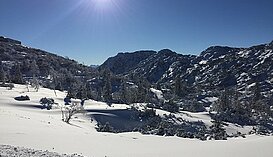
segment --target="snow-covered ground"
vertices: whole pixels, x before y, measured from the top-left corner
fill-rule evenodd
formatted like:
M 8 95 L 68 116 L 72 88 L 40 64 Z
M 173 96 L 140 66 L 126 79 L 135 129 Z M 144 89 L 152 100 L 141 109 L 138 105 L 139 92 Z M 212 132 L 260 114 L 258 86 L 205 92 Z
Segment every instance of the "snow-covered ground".
M 63 105 L 63 99 L 66 93 L 58 91 L 54 95 L 54 91 L 42 88 L 37 92 L 31 89 L 31 92 L 27 92 L 26 86 L 16 84 L 16 88 L 10 90 L 0 87 L 0 146 L 0 155 L 4 156 L 6 154 L 2 153 L 16 148 L 20 152 L 26 151 L 37 152 L 33 150 L 45 150 L 41 152 L 56 152 L 62 154 L 77 154 L 90 157 L 170 157 L 179 157 L 183 156 L 194 157 L 219 157 L 256 157 L 260 156 L 267 157 L 271 157 L 273 153 L 273 136 L 260 136 L 252 135 L 245 138 L 234 138 L 223 141 L 202 141 L 194 139 L 185 139 L 177 137 L 166 137 L 150 135 L 142 135 L 139 133 L 121 133 L 117 134 L 109 133 L 100 133 L 95 130 L 95 121 L 91 122 L 91 117 L 79 114 L 71 120 L 71 124 L 64 123 L 61 119 L 61 113 L 59 109 L 47 110 L 43 110 L 39 108 L 39 100 L 44 97 L 52 97 L 59 105 Z M 120 110 L 125 109 L 129 106 L 121 104 L 115 104 L 111 107 L 104 103 L 89 100 L 85 102 L 85 108 L 101 114 L 109 114 L 111 117 L 111 113 L 100 113 L 101 110 Z M 205 113 L 194 114 L 183 112 L 181 116 L 190 120 L 199 119 L 209 123 L 210 119 Z M 30 101 L 15 101 L 14 97 L 28 94 Z
M 7 145 L 0 145 L 0 156 L 3 157 L 43 157 L 41 156 L 46 157 L 82 157 L 82 155 L 76 154 L 70 154 L 72 155 L 64 154 L 59 154 L 55 152 L 51 152 L 47 150 L 36 150 L 28 148 L 18 147 Z
M 163 100 L 163 95 L 162 91 L 152 88 L 150 88 L 151 92 L 152 92 L 156 95 L 158 99 Z

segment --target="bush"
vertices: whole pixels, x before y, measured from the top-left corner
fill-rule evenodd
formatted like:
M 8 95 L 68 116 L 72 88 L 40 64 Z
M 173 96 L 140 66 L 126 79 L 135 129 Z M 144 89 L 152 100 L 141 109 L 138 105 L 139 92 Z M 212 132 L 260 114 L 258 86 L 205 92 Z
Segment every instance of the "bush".
M 226 140 L 227 138 L 227 134 L 224 128 L 223 127 L 223 123 L 220 121 L 213 121 L 212 120 L 213 124 L 214 125 L 210 126 L 211 135 L 210 133 L 210 139 L 221 140 Z
M 109 122 L 107 122 L 104 124 L 98 123 L 96 129 L 97 131 L 102 132 L 114 132 L 114 128 L 111 126 Z
M 75 115 L 75 114 L 84 112 L 84 109 L 82 105 L 78 103 L 73 103 L 70 105 L 65 105 L 65 106 L 61 108 L 62 114 L 62 120 L 67 123 L 69 123 L 73 115 Z
M 5 87 L 10 90 L 11 90 L 15 87 L 14 84 L 10 83 L 6 84 L 7 83 L 2 83 L 1 85 L 0 83 L 0 87 Z
M 170 112 L 174 113 L 179 111 L 179 105 L 171 101 L 167 102 L 165 102 L 162 107 L 162 109 L 167 111 Z
M 26 101 L 30 100 L 29 96 L 25 95 L 27 96 L 23 96 L 15 97 L 14 99 L 18 101 Z
M 40 104 L 42 104 L 42 109 L 46 109 L 45 108 L 48 110 L 52 109 L 52 105 L 54 104 L 54 99 L 50 98 L 45 98 L 47 97 L 40 99 Z
M 191 112 L 202 112 L 206 111 L 206 110 L 203 105 L 197 102 L 192 102 L 191 104 L 187 105 L 183 105 L 182 108 L 183 110 Z

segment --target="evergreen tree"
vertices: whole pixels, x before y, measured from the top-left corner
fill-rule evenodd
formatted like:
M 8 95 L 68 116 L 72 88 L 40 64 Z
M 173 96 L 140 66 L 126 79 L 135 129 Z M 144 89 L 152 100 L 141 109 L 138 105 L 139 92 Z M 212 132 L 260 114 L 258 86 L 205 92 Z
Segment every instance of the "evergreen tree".
M 122 82 L 120 92 L 120 98 L 123 104 L 124 103 L 129 104 L 129 102 L 127 98 L 127 94 L 128 92 L 126 84 L 126 82 Z
M 138 85 L 137 92 L 137 102 L 147 102 L 148 100 L 149 88 L 149 84 L 147 80 L 145 78 L 141 77 L 142 78 L 138 78 L 137 81 L 137 87 Z
M 78 98 L 84 100 L 82 99 L 87 99 L 87 89 L 85 85 L 81 85 L 78 90 L 76 96 Z
M 224 128 L 223 127 L 223 122 L 221 121 L 213 121 L 212 120 L 213 124 L 214 125 L 210 126 L 211 133 L 211 137 L 209 138 L 212 138 L 216 140 L 226 140 L 227 138 L 227 134 Z
M 174 91 L 175 95 L 181 97 L 185 97 L 188 93 L 188 91 L 186 83 L 181 80 L 180 76 L 177 76 L 175 79 L 174 87 Z
M 33 78 L 38 76 L 39 70 L 39 69 L 35 60 L 33 60 L 30 65 L 30 72 Z
M 174 90 L 174 91 L 177 96 L 181 96 L 182 94 L 182 86 L 181 79 L 178 75 L 175 79 Z
M 228 93 L 229 94 L 227 89 L 224 89 L 222 93 L 221 93 L 219 98 L 217 102 L 215 102 L 213 106 L 213 110 L 214 110 L 219 113 L 224 112 L 225 112 L 229 109 L 230 105 L 230 101 L 229 97 Z
M 240 95 L 238 91 L 234 88 L 229 88 L 231 89 L 225 89 L 221 94 L 218 100 L 213 106 L 213 110 L 217 112 L 216 115 L 213 115 L 213 118 L 217 120 L 230 122 L 240 124 L 240 125 L 253 124 L 253 121 L 251 117 L 251 107 L 249 106 L 249 102 L 246 100 L 240 100 Z
M 253 97 L 254 101 L 257 101 L 262 99 L 261 90 L 260 83 L 257 81 L 255 84 L 253 92 Z
M 12 74 L 12 80 L 14 83 L 23 84 L 23 79 L 21 71 L 20 66 L 21 65 L 17 64 L 12 67 L 12 72 L 13 76 Z
M 105 101 L 109 104 L 111 104 L 112 100 L 112 90 L 111 77 L 110 70 L 106 69 L 105 69 L 103 73 L 104 86 L 103 89 L 103 95 L 104 101 Z
M 250 103 L 251 103 L 251 105 L 253 112 L 254 117 L 256 117 L 256 119 L 260 119 L 258 118 L 259 116 L 260 118 L 261 119 L 268 118 L 267 115 L 268 114 L 270 110 L 270 106 L 266 102 L 266 98 L 262 95 L 261 90 L 260 83 L 258 82 L 256 82 L 254 87 L 252 91 L 253 94 L 252 99 Z
M 3 68 L 2 61 L 0 61 L 0 82 L 5 83 L 6 79 L 5 72 Z

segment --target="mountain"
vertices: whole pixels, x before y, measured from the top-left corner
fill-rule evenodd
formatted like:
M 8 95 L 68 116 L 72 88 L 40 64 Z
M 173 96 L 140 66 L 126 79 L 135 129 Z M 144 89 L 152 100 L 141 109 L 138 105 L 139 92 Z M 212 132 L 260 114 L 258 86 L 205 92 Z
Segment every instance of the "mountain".
M 216 120 L 225 121 L 242 125 L 249 125 L 261 123 L 258 117 L 272 121 L 273 79 L 273 48 L 272 43 L 253 46 L 248 48 L 236 48 L 224 46 L 213 46 L 206 49 L 197 56 L 193 55 L 184 55 L 165 49 L 155 53 L 142 60 L 137 64 L 133 66 L 128 70 L 119 72 L 123 77 L 134 83 L 132 86 L 138 87 L 133 90 L 126 89 L 126 93 L 130 93 L 135 97 L 140 97 L 134 101 L 139 102 L 152 102 L 151 107 L 176 112 L 180 109 L 193 112 L 208 111 L 216 111 L 216 114 L 212 114 Z M 132 57 L 128 53 L 126 60 L 118 60 L 126 65 L 126 61 Z M 145 83 L 141 83 L 137 80 L 146 80 L 149 84 Z M 146 86 L 146 92 L 138 88 Z M 271 131 L 273 129 L 272 122 L 269 122 Z M 112 66 L 109 70 L 118 68 L 119 67 Z M 157 95 L 160 91 L 161 93 L 160 100 Z M 115 61 L 115 56 L 111 58 Z M 147 89 L 152 87 L 152 90 Z
M 223 46 L 212 46 L 203 51 L 198 55 L 183 55 L 168 49 L 157 51 L 138 51 L 130 53 L 119 53 L 115 56 L 108 59 L 99 67 L 85 66 L 74 60 L 60 56 L 38 49 L 23 46 L 20 41 L 3 37 L 0 38 L 0 86 L 9 87 L 4 83 L 16 83 L 28 85 L 47 87 L 53 89 L 66 90 L 68 97 L 83 99 L 91 99 L 105 102 L 110 106 L 114 103 L 127 104 L 131 106 L 126 117 L 136 122 L 132 127 L 115 128 L 121 124 L 109 124 L 105 120 L 98 127 L 98 131 L 107 128 L 113 132 L 120 132 L 133 130 L 148 134 L 167 135 L 176 135 L 181 137 L 198 138 L 204 140 L 209 137 L 215 139 L 226 139 L 227 135 L 222 127 L 230 125 L 253 126 L 251 133 L 268 134 L 273 134 L 273 57 L 273 42 L 266 44 L 258 45 L 247 48 L 238 48 Z M 196 122 L 188 121 L 182 118 L 185 111 L 193 113 L 200 112 L 210 118 L 211 126 L 207 126 L 204 122 Z M 155 110 L 165 113 L 160 117 Z M 138 125 L 141 118 L 141 125 Z
M 99 67 L 86 66 L 70 59 L 38 49 L 23 46 L 20 41 L 3 37 L 0 37 L 0 52 L 1 66 L 4 72 L 6 80 L 17 81 L 14 77 L 17 68 L 22 74 L 23 79 L 28 80 L 35 76 L 39 78 L 44 86 L 56 86 L 60 89 L 69 89 L 72 84 L 78 84 L 79 81 L 84 83 L 88 82 L 102 86 L 106 83 L 104 79 L 106 75 L 104 68 L 110 70 L 111 76 L 110 81 L 116 86 L 110 91 L 115 92 L 122 92 L 126 85 L 126 82 L 131 82 L 132 87 L 135 85 L 139 86 L 141 82 L 146 81 L 145 88 L 155 87 L 159 89 L 166 89 L 167 93 L 179 95 L 179 91 L 185 93 L 183 99 L 191 99 L 186 96 L 200 97 L 200 93 L 205 93 L 211 97 L 215 96 L 217 92 L 227 88 L 233 88 L 242 93 L 252 91 L 255 84 L 259 85 L 262 95 L 268 98 L 271 94 L 273 89 L 273 51 L 273 43 L 259 45 L 246 48 L 236 48 L 224 46 L 213 46 L 206 49 L 198 55 L 187 55 L 179 54 L 168 49 L 164 49 L 159 51 L 138 51 L 131 53 L 119 53 L 115 56 L 108 59 Z M 97 87 L 97 93 L 101 90 Z
M 75 81 L 75 77 L 84 79 L 88 79 L 87 77 L 94 73 L 94 69 L 84 65 L 80 64 L 74 60 L 67 58 L 51 53 L 38 49 L 28 47 L 21 45 L 21 42 L 16 40 L 3 37 L 0 37 L 0 55 L 1 67 L 5 74 L 5 81 L 12 81 L 16 83 L 22 83 L 23 80 L 27 81 L 31 81 L 32 77 L 38 77 L 41 81 L 44 86 L 52 87 L 54 82 L 56 88 L 61 89 L 68 89 Z M 16 74 L 22 75 L 22 79 L 18 80 L 19 79 L 14 78 Z
M 129 72 L 130 70 L 135 68 L 140 62 L 141 61 L 147 58 L 156 53 L 155 51 L 135 51 L 137 52 L 129 53 L 118 53 L 115 57 L 111 57 L 106 60 L 100 67 L 101 68 L 108 68 L 115 74 L 121 74 Z
M 126 75 L 130 74 L 145 78 L 152 84 L 161 83 L 173 82 L 177 77 L 181 78 L 181 81 L 186 83 L 190 86 L 196 86 L 201 85 L 204 87 L 208 87 L 212 85 L 216 88 L 225 88 L 237 86 L 240 91 L 247 90 L 246 87 L 249 87 L 253 83 L 258 82 L 261 84 L 264 94 L 272 92 L 273 86 L 272 87 L 273 79 L 273 54 L 272 41 L 271 43 L 249 47 L 250 48 L 237 48 L 218 46 L 213 46 L 206 49 L 198 56 L 192 55 L 185 55 L 179 54 L 167 49 L 162 50 L 158 52 L 147 53 L 139 52 L 120 54 L 114 57 L 109 58 L 100 68 L 108 68 L 115 74 L 121 74 Z

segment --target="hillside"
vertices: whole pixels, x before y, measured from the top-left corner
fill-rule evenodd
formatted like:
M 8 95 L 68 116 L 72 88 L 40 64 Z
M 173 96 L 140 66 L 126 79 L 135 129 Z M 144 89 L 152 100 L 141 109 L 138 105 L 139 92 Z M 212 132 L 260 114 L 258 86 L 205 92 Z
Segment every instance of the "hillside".
M 117 123 L 115 119 L 102 116 L 94 116 L 100 119 L 98 131 L 117 132 L 127 132 L 136 131 L 146 134 L 165 135 L 192 138 L 197 138 L 202 140 L 213 139 L 224 139 L 241 135 L 256 134 L 271 135 L 273 131 L 273 99 L 272 95 L 273 89 L 273 60 L 272 43 L 244 48 L 237 48 L 217 46 L 210 47 L 197 56 L 179 54 L 168 49 L 164 49 L 158 52 L 152 51 L 138 51 L 131 53 L 120 53 L 106 60 L 104 64 L 96 68 L 79 64 L 73 60 L 40 50 L 23 46 L 20 41 L 1 37 L 0 42 L 1 59 L 0 70 L 0 78 L 1 86 L 8 87 L 7 83 L 16 83 L 33 86 L 38 91 L 40 86 L 56 90 L 67 91 L 66 97 L 107 102 L 108 107 L 114 104 L 123 104 L 132 105 L 130 112 L 117 111 L 113 113 L 98 111 L 107 114 L 111 114 L 121 118 Z M 183 115 L 188 112 L 195 113 L 197 117 L 201 116 L 206 117 L 206 121 L 183 119 Z M 229 133 L 229 126 L 238 125 L 244 128 L 250 126 L 250 130 L 242 132 L 236 126 L 235 132 Z M 157 114 L 158 111 L 165 114 Z
M 189 99 L 189 97 L 198 97 L 197 101 L 201 101 L 200 97 L 213 97 L 219 95 L 219 93 L 225 89 L 237 88 L 233 89 L 241 94 L 249 96 L 253 95 L 254 86 L 257 85 L 260 91 L 262 96 L 269 100 L 272 96 L 273 88 L 273 54 L 272 41 L 271 43 L 249 47 L 250 48 L 238 48 L 215 46 L 210 47 L 202 52 L 199 56 L 178 54 L 170 50 L 162 50 L 147 57 L 138 57 L 138 63 L 133 65 L 127 64 L 128 60 L 136 56 L 141 56 L 144 52 L 135 52 L 131 54 L 125 54 L 121 59 L 120 54 L 106 61 L 100 68 L 109 68 L 114 74 L 118 74 L 110 69 L 119 69 L 121 66 L 114 64 L 113 60 L 117 60 L 124 65 L 121 67 L 130 67 L 130 70 L 119 71 L 119 76 L 123 76 L 136 83 L 138 78 L 147 80 L 149 84 L 159 89 L 171 90 L 168 92 L 178 96 L 181 98 Z
M 25 85 L 15 85 L 15 89 L 9 90 L 0 86 L 0 142 L 0 156 L 11 155 L 20 156 L 18 155 L 33 156 L 45 155 L 50 156 L 61 156 L 56 153 L 67 154 L 62 156 L 70 156 L 69 154 L 77 154 L 72 156 L 105 157 L 105 156 L 114 157 L 149 157 L 151 156 L 164 157 L 171 155 L 173 157 L 180 157 L 182 153 L 185 156 L 197 157 L 201 156 L 206 157 L 220 156 L 225 157 L 231 156 L 238 157 L 255 157 L 257 156 L 270 157 L 273 153 L 271 148 L 273 144 L 272 136 L 266 136 L 248 135 L 244 138 L 240 137 L 217 141 L 213 140 L 204 142 L 196 139 L 190 139 L 174 137 L 147 135 L 142 135 L 136 132 L 118 133 L 120 134 L 108 133 L 100 133 L 95 130 L 97 120 L 95 115 L 99 115 L 111 118 L 115 118 L 114 111 L 119 110 L 125 110 L 129 105 L 121 104 L 114 104 L 110 108 L 106 103 L 89 100 L 85 103 L 85 108 L 92 111 L 85 114 L 76 114 L 72 119 L 70 125 L 61 120 L 61 111 L 59 107 L 63 105 L 63 97 L 67 94 L 58 90 L 56 96 L 53 90 L 42 88 L 37 92 L 31 87 L 29 93 Z M 40 109 L 39 99 L 45 97 L 52 97 L 57 104 L 54 105 L 52 110 Z M 195 114 L 189 112 L 184 115 L 184 119 L 193 119 L 207 121 L 207 116 Z M 14 96 L 27 95 L 30 97 L 30 101 L 18 101 L 14 100 Z M 90 115 L 94 120 L 90 122 Z M 236 127 L 231 125 L 230 130 Z
M 5 80 L 8 82 L 20 83 L 24 83 L 26 81 L 31 81 L 35 77 L 39 79 L 43 86 L 64 90 L 68 90 L 72 84 L 76 82 L 75 77 L 85 80 L 89 79 L 91 77 L 89 76 L 96 72 L 93 68 L 80 64 L 74 60 L 53 54 L 39 49 L 27 47 L 22 45 L 21 42 L 16 40 L 2 37 L 0 37 L 0 61 L 1 59 L 0 68 L 1 72 L 3 76 L 0 77 L 0 81 Z
M 143 102 L 150 103 L 149 107 L 166 110 L 174 113 L 180 110 L 195 112 L 201 112 L 208 111 L 213 120 L 220 121 L 229 122 L 241 125 L 259 125 L 258 130 L 266 134 L 273 131 L 272 110 L 273 106 L 272 102 L 273 98 L 273 48 L 272 43 L 254 46 L 247 48 L 237 48 L 218 46 L 212 46 L 202 52 L 199 56 L 178 54 L 170 50 L 166 49 L 153 54 L 148 57 L 141 60 L 128 71 L 119 72 L 119 75 L 113 75 L 113 77 L 117 76 L 126 80 L 117 85 L 120 88 L 114 92 L 115 96 L 111 98 L 115 101 L 128 103 L 135 102 Z M 108 67 L 105 65 L 114 65 L 110 61 L 119 58 L 119 62 L 126 64 L 129 59 L 138 53 L 138 57 L 143 53 L 135 52 L 132 54 L 127 54 L 121 58 L 117 56 L 113 57 L 105 62 L 101 68 L 115 69 L 119 67 Z M 157 93 L 161 93 L 160 99 Z
M 176 53 L 170 50 L 162 50 L 156 53 L 153 53 L 147 58 L 144 52 L 138 52 L 122 54 L 118 54 L 118 55 L 109 59 L 102 64 L 101 68 L 108 68 L 115 74 L 122 74 L 127 75 L 131 73 L 146 78 L 151 83 L 165 83 L 174 80 L 178 77 L 180 77 L 181 81 L 193 86 L 201 85 L 204 86 L 209 86 L 209 84 L 215 85 L 215 88 L 224 88 L 237 85 L 243 91 L 242 87 L 246 87 L 255 82 L 259 82 L 265 86 L 262 90 L 267 93 L 272 90 L 272 71 L 273 67 L 271 66 L 273 62 L 272 55 L 273 57 L 273 41 L 272 43 L 248 47 L 250 48 L 238 48 L 215 46 L 210 47 L 197 56 L 191 55 L 184 55 Z M 118 72 L 114 71 L 122 66 L 115 63 L 117 62 L 124 65 L 121 67 L 130 67 L 130 70 L 126 69 Z M 133 63 L 135 64 L 128 63 L 129 59 L 138 61 Z M 245 80 L 242 78 L 248 78 Z

